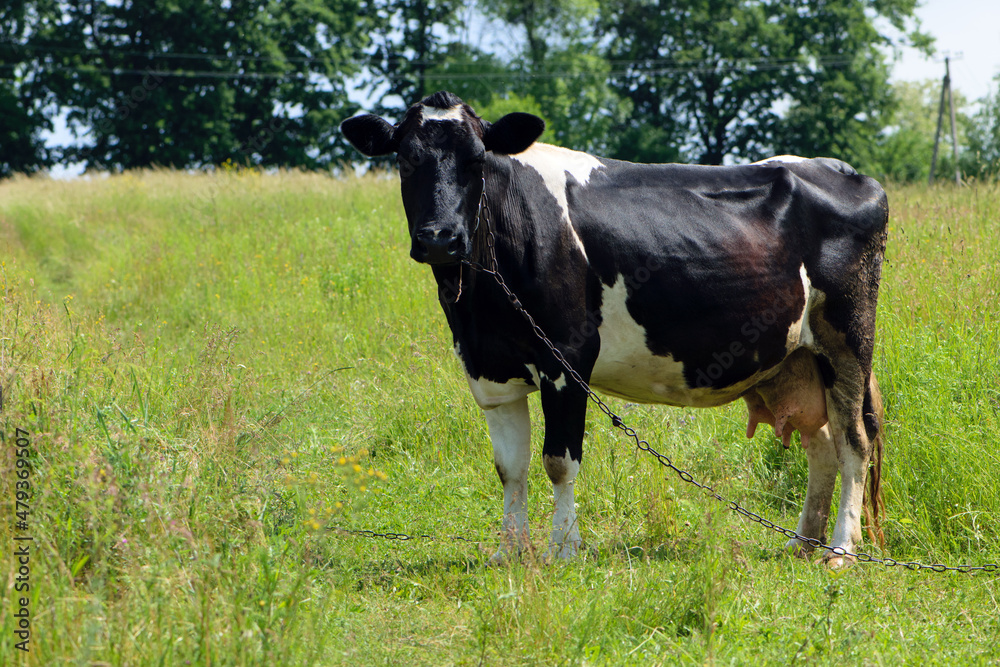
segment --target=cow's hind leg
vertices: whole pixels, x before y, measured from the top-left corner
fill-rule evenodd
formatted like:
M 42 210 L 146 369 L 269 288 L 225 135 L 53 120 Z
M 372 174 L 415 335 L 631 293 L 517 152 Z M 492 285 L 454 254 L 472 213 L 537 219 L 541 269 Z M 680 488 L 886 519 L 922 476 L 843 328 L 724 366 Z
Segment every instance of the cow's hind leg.
M 829 425 L 825 425 L 810 438 L 809 445 L 805 450 L 808 461 L 808 483 L 806 495 L 796 532 L 803 537 L 826 542 L 826 532 L 838 468 L 836 450 Z M 793 538 L 787 543 L 787 547 L 797 556 L 806 557 L 813 551 L 814 547 L 803 541 Z
M 837 521 L 830 545 L 836 550 L 855 553 L 862 542 L 861 518 L 868 504 L 869 535 L 877 542 L 882 540 L 878 517 L 882 505 L 880 483 L 882 455 L 883 421 L 881 398 L 873 373 L 869 372 L 854 382 L 836 381 L 829 392 L 831 426 L 841 475 L 841 490 Z M 839 567 L 852 558 L 834 550 L 825 554 L 824 558 L 831 567 Z M 866 480 L 871 482 L 870 489 L 866 489 Z M 872 479 L 868 480 L 870 467 Z
M 587 402 L 587 395 L 574 384 L 567 384 L 558 380 L 554 383 L 544 378 L 541 388 L 542 405 L 546 423 L 543 451 L 543 464 L 553 486 L 554 515 L 550 544 L 550 553 L 561 558 L 573 557 L 578 553 L 581 542 L 575 507 L 574 486 L 576 476 L 580 468 Z
M 527 515 L 527 482 L 530 459 L 530 420 L 527 398 L 523 397 L 511 402 L 484 410 L 493 447 L 495 466 L 504 489 L 504 507 L 502 535 L 500 548 L 491 560 L 498 563 L 509 555 L 517 553 L 529 543 L 529 529 Z
M 854 368 L 853 376 L 839 368 L 837 380 L 828 392 L 828 401 L 831 431 L 841 476 L 841 489 L 837 520 L 830 545 L 836 550 L 825 553 L 823 558 L 832 567 L 843 566 L 851 557 L 839 551 L 854 553 L 862 542 L 861 518 L 864 512 L 865 486 L 869 463 L 872 459 L 878 425 L 866 423 L 863 409 L 868 381 L 867 373 L 863 380 Z

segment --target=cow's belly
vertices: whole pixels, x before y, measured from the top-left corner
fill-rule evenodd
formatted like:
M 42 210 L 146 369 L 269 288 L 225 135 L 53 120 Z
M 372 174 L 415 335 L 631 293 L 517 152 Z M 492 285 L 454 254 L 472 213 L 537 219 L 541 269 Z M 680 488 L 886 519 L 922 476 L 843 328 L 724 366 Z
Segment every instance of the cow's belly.
M 627 290 L 624 280 L 619 280 L 611 287 L 605 287 L 602 297 L 602 322 L 599 328 L 601 348 L 589 382 L 593 387 L 618 397 L 637 402 L 667 404 L 677 406 L 710 407 L 721 405 L 734 401 L 756 385 L 773 377 L 779 371 L 776 366 L 739 379 L 727 387 L 689 386 L 683 363 L 669 356 L 654 355 L 646 345 L 646 330 L 632 318 L 626 307 Z M 786 336 L 786 349 L 789 353 L 812 338 L 808 328 L 808 319 L 804 315 L 807 309 L 803 309 L 803 316 L 793 323 Z M 808 296 L 810 287 L 804 284 Z
M 665 376 L 656 374 L 655 369 L 647 368 L 640 371 L 630 373 L 627 377 L 604 374 L 594 377 L 590 383 L 593 388 L 633 402 L 663 404 L 681 407 L 713 407 L 729 403 L 737 399 L 753 386 L 768 378 L 767 374 L 758 374 L 738 384 L 721 389 L 709 388 L 689 388 L 683 383 L 675 384 L 665 380 Z
M 664 404 L 676 406 L 713 407 L 734 401 L 755 385 L 768 379 L 775 372 L 758 373 L 731 386 L 723 388 L 699 387 L 689 387 L 683 375 L 683 365 L 669 357 L 656 356 L 650 353 L 618 354 L 619 349 L 607 351 L 602 345 L 602 352 L 594 368 L 590 383 L 593 388 L 618 397 L 635 402 Z

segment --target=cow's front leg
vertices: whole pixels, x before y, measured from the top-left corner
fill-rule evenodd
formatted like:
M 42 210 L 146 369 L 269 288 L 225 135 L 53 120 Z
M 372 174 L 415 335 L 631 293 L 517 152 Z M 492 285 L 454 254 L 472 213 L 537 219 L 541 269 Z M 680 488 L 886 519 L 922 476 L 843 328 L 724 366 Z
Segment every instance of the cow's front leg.
M 508 555 L 517 553 L 529 544 L 529 529 L 527 515 L 527 481 L 530 458 L 530 419 L 527 398 L 523 397 L 509 403 L 484 409 L 493 448 L 495 466 L 504 490 L 504 510 L 500 548 L 491 560 L 496 563 L 504 560 Z
M 542 406 L 545 418 L 545 433 L 543 449 L 543 464 L 553 486 L 554 514 L 549 553 L 562 558 L 574 557 L 578 552 L 581 542 L 574 501 L 574 483 L 581 464 L 587 401 L 587 396 L 571 379 L 568 384 L 564 374 L 553 381 L 543 379 L 541 385 Z

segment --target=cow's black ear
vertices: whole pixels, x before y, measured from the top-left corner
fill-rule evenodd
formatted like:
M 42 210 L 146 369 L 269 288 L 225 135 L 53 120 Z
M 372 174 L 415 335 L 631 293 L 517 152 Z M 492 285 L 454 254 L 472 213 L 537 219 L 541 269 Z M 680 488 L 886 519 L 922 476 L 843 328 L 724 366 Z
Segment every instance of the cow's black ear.
M 519 112 L 514 112 L 504 116 L 495 123 L 490 124 L 484 122 L 484 142 L 486 150 L 499 154 L 517 154 L 527 149 L 543 132 L 545 128 L 545 122 L 540 118 L 531 114 Z
M 341 123 L 340 128 L 347 140 L 361 152 L 367 156 L 372 157 L 389 154 L 397 151 L 398 143 L 393 139 L 394 127 L 384 119 L 374 115 L 368 114 L 349 118 Z

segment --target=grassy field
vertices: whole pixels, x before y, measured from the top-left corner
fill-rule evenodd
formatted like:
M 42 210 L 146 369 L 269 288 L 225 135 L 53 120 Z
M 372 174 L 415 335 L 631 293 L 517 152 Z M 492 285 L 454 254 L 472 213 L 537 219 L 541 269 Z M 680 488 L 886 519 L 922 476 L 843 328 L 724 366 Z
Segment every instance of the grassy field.
M 428 269 L 411 262 L 396 180 L 374 177 L 338 180 L 318 175 L 224 170 L 214 175 L 156 172 L 68 182 L 22 179 L 0 183 L 0 384 L 3 388 L 0 539 L 6 578 L 0 610 L 0 665 L 241 665 L 1000 664 L 1000 575 L 920 572 L 861 565 L 836 573 L 782 554 L 783 539 L 711 502 L 634 450 L 592 411 L 577 497 L 587 555 L 573 562 L 548 564 L 530 553 L 520 563 L 488 568 L 500 520 L 501 494 L 483 421 L 464 384 Z M 895 188 L 890 191 L 892 218 L 880 307 L 876 365 L 887 403 L 886 546 L 878 555 L 952 564 L 1000 562 L 1000 188 L 982 185 L 960 189 Z M 765 428 L 748 442 L 742 403 L 707 412 L 611 402 L 641 433 L 683 467 L 776 522 L 793 527 L 805 487 L 806 459 L 798 446 L 785 452 Z M 550 488 L 536 454 L 530 482 L 532 525 L 541 555 L 550 515 Z M 341 535 L 333 526 L 438 536 L 402 542 Z M 29 651 L 17 649 L 20 597 L 29 595 Z M 14 498 L 27 469 L 29 513 L 18 518 Z M 17 428 L 27 432 L 30 468 L 17 468 Z M 31 537 L 27 580 L 14 553 Z M 535 396 L 532 422 L 543 423 Z

